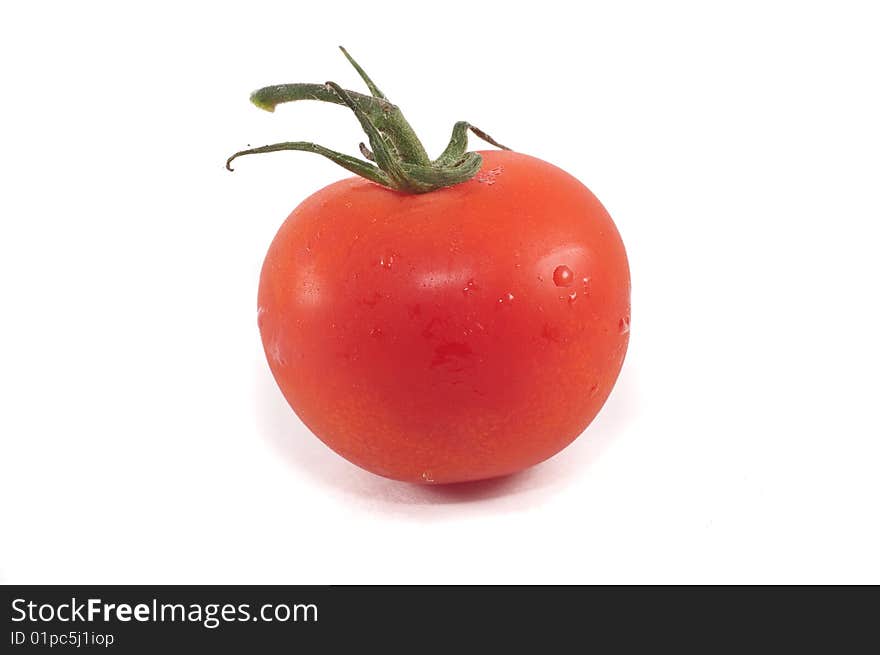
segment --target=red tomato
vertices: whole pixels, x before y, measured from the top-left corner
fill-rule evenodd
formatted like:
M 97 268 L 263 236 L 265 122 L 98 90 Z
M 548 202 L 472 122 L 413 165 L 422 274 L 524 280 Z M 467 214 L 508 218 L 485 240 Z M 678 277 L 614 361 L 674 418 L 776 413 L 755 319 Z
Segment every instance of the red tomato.
M 603 405 L 620 371 L 628 342 L 630 314 L 630 277 L 623 243 L 611 218 L 595 196 L 574 177 L 539 159 L 508 151 L 484 151 L 481 173 L 467 182 L 421 195 L 405 195 L 359 178 L 346 179 L 320 190 L 296 208 L 280 229 L 266 256 L 259 287 L 259 325 L 270 368 L 287 401 L 307 426 L 334 451 L 363 468 L 386 477 L 413 482 L 450 483 L 506 475 L 538 463 L 557 453 L 581 434 Z

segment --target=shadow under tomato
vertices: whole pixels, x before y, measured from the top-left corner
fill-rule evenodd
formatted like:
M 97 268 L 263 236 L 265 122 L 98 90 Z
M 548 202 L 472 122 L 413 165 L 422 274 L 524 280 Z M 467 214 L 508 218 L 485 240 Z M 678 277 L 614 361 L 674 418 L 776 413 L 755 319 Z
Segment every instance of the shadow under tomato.
M 490 479 L 439 485 L 417 485 L 418 489 L 427 496 L 435 498 L 437 502 L 470 502 L 489 499 L 514 493 L 524 485 L 535 473 L 535 469 L 530 469 L 525 471 Z
M 393 510 L 402 506 L 435 506 L 491 503 L 501 510 L 517 510 L 537 505 L 552 496 L 551 492 L 588 473 L 591 466 L 625 425 L 633 409 L 633 389 L 630 375 L 622 375 L 614 391 L 599 416 L 585 433 L 560 453 L 543 463 L 521 472 L 493 479 L 445 485 L 424 485 L 405 483 L 376 476 L 353 465 L 331 451 L 305 427 L 287 404 L 263 362 L 258 362 L 256 376 L 256 410 L 259 433 L 298 475 L 306 475 L 329 493 L 342 493 L 369 504 L 372 508 Z

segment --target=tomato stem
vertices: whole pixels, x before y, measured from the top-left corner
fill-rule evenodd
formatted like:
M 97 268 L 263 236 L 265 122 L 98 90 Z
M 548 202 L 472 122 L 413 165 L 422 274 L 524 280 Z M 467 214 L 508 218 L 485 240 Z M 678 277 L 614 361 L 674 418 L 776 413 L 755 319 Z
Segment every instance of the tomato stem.
M 397 106 L 390 102 L 363 69 L 341 45 L 342 52 L 369 89 L 371 96 L 344 89 L 332 81 L 324 84 L 293 83 L 270 86 L 259 89 L 251 94 L 251 101 L 259 108 L 272 112 L 278 104 L 300 100 L 314 100 L 347 106 L 355 114 L 368 138 L 370 148 L 363 143 L 359 144 L 360 152 L 368 161 L 340 153 L 310 142 L 286 142 L 238 151 L 227 160 L 227 168 L 232 171 L 231 162 L 240 156 L 285 150 L 310 151 L 324 156 L 350 171 L 374 182 L 405 193 L 423 193 L 460 183 L 472 178 L 479 171 L 482 159 L 478 153 L 467 151 L 468 131 L 500 149 L 508 149 L 474 126 L 464 121 L 455 124 L 449 143 L 438 159 L 431 160 L 418 137 Z
M 339 46 L 340 49 L 349 62 L 356 70 L 370 91 L 372 96 L 378 98 L 385 99 L 386 97 L 378 88 L 367 74 L 357 62 L 353 58 L 343 46 Z

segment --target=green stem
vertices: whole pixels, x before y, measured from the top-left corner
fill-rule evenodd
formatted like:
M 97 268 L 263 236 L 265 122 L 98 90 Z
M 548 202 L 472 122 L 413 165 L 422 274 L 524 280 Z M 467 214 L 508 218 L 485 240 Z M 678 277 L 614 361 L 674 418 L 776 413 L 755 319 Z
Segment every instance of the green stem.
M 231 164 L 236 158 L 246 155 L 274 152 L 286 150 L 297 151 L 307 151 L 322 155 L 346 169 L 365 178 L 386 186 L 390 185 L 390 179 L 377 167 L 345 154 L 337 152 L 316 144 L 308 142 L 284 142 L 240 151 L 229 157 L 226 163 L 227 170 L 233 171 Z
M 358 107 L 371 118 L 377 128 L 393 145 L 401 159 L 415 163 L 429 163 L 430 159 L 418 137 L 398 107 L 383 98 L 370 96 L 351 91 L 347 91 Z M 302 83 L 292 83 L 270 86 L 259 89 L 251 94 L 251 102 L 261 109 L 272 112 L 278 104 L 303 100 L 310 100 L 345 105 L 345 101 L 326 84 Z
M 278 104 L 302 100 L 314 100 L 348 106 L 358 119 L 369 140 L 370 148 L 361 142 L 360 149 L 367 162 L 309 142 L 287 142 L 239 151 L 227 159 L 227 169 L 232 170 L 230 163 L 239 156 L 285 150 L 310 151 L 324 156 L 354 173 L 379 184 L 407 193 L 423 193 L 460 183 L 472 178 L 479 170 L 482 160 L 479 154 L 467 151 L 467 134 L 469 130 L 482 139 L 500 148 L 507 149 L 484 132 L 464 121 L 455 124 L 449 144 L 440 156 L 432 161 L 412 128 L 398 107 L 390 102 L 358 63 L 340 46 L 341 50 L 371 92 L 367 95 L 344 89 L 332 82 L 321 84 L 296 83 L 264 87 L 251 94 L 251 100 L 257 107 L 272 112 Z
M 339 46 L 340 49 L 349 62 L 356 70 L 370 91 L 372 96 L 378 98 L 385 99 L 386 97 L 378 88 L 367 74 L 348 52 L 343 46 Z
M 333 89 L 345 102 L 354 113 L 368 137 L 377 166 L 390 177 L 396 189 L 406 191 L 411 191 L 410 187 L 413 186 L 402 168 L 403 158 L 396 157 L 389 143 L 372 120 L 349 95 L 346 91 L 333 82 L 327 82 L 327 86 Z
M 452 134 L 449 143 L 444 151 L 438 158 L 433 161 L 434 165 L 442 166 L 454 164 L 462 158 L 467 150 L 468 138 L 467 134 L 468 129 L 483 140 L 503 150 L 510 150 L 509 148 L 499 143 L 486 133 L 465 121 L 459 121 L 454 125 Z

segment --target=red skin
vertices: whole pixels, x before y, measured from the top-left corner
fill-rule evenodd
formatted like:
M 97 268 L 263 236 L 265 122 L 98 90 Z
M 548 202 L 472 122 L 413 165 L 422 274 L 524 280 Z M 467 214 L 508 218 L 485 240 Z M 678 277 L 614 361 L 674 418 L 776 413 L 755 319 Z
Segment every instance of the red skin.
M 621 369 L 629 338 L 630 276 L 623 243 L 608 213 L 589 190 L 566 172 L 538 159 L 507 151 L 485 151 L 482 172 L 469 182 L 421 195 L 403 195 L 359 178 L 344 179 L 317 192 L 297 207 L 279 230 L 266 256 L 259 287 L 259 325 L 270 368 L 287 401 L 307 426 L 336 453 L 374 473 L 401 481 L 447 483 L 489 478 L 513 473 L 553 456 L 580 435 L 602 407 Z

